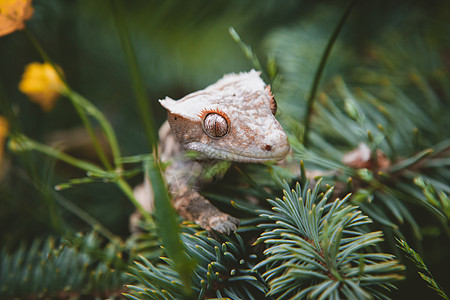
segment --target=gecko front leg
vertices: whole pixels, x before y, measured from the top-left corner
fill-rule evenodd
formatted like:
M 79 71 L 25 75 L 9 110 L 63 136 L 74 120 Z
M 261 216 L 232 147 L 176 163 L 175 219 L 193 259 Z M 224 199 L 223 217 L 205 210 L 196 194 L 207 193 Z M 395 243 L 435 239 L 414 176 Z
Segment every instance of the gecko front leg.
M 210 231 L 214 230 L 223 234 L 229 234 L 235 231 L 240 224 L 239 220 L 219 210 L 214 206 L 191 185 L 186 183 L 186 178 L 179 177 L 175 180 L 169 180 L 169 188 L 172 198 L 173 205 L 179 215 L 185 219 L 194 222 L 206 230 Z M 148 211 L 152 211 L 154 206 L 153 201 L 153 189 L 150 181 L 146 178 L 142 184 L 135 188 L 134 193 L 136 198 L 143 207 Z M 137 209 L 130 217 L 130 232 L 139 232 L 138 221 L 141 215 Z M 169 167 L 169 174 L 174 171 L 173 168 Z M 185 172 L 178 172 L 178 176 L 181 174 Z
M 222 177 L 230 165 L 223 162 L 211 161 L 200 161 L 192 160 L 183 153 L 178 153 L 175 151 L 171 151 L 172 162 L 165 168 L 165 175 L 174 207 L 180 216 L 199 225 L 203 228 L 209 231 L 214 230 L 218 232 L 228 234 L 235 231 L 239 225 L 239 220 L 227 214 L 222 212 L 214 206 L 204 197 L 199 192 L 199 188 L 218 178 Z M 167 151 L 168 147 L 161 147 Z
M 173 192 L 173 204 L 179 215 L 188 220 L 192 221 L 209 231 L 214 230 L 219 232 L 228 234 L 235 231 L 239 225 L 239 220 L 227 214 L 222 212 L 210 203 L 207 199 L 202 196 L 195 190 L 185 185 L 181 186 L 178 186 L 176 191 Z

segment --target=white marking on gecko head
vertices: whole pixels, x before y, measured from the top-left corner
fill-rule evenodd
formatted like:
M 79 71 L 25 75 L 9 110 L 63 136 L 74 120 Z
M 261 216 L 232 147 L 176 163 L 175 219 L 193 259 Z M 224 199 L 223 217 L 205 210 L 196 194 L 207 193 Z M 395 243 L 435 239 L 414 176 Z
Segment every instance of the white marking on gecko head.
M 231 74 L 225 75 L 222 79 L 202 90 L 192 93 L 177 101 L 167 98 L 159 102 L 168 110 L 168 119 L 172 131 L 185 149 L 198 151 L 208 158 L 245 162 L 260 162 L 283 159 L 289 151 L 289 146 L 286 135 L 281 126 L 275 118 L 276 103 L 270 90 L 260 77 L 260 73 L 253 70 L 247 73 Z

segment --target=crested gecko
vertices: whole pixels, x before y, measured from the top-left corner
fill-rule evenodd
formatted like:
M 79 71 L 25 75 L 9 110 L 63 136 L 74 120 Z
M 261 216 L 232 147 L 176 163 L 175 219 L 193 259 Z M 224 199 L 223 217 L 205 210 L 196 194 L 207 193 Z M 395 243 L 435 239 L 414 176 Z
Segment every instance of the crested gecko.
M 160 129 L 159 134 L 160 161 L 169 163 L 164 172 L 167 184 L 173 200 L 174 207 L 182 217 L 196 223 L 208 231 L 213 230 L 226 234 L 236 230 L 239 225 L 239 220 L 220 211 L 199 193 L 199 188 L 211 180 L 212 176 L 204 174 L 214 165 L 224 161 L 246 163 L 257 163 L 282 160 L 290 150 L 286 134 L 275 117 L 277 106 L 269 85 L 266 85 L 260 77 L 260 72 L 253 71 L 226 75 L 222 79 L 202 90 L 190 94 L 177 101 L 168 97 L 159 101 L 168 113 L 167 120 Z M 143 184 L 136 187 L 134 191 L 136 197 L 146 210 L 152 211 L 153 195 L 150 181 L 146 178 Z M 135 212 L 130 219 L 131 228 L 136 225 L 139 214 Z M 194 152 L 194 156 L 186 154 Z M 215 176 L 222 176 L 223 172 Z

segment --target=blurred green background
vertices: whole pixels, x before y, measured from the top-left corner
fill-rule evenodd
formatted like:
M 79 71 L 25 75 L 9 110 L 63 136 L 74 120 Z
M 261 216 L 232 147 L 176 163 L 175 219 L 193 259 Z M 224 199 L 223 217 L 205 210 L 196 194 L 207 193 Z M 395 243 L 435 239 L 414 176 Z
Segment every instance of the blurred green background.
M 190 92 L 203 88 L 229 72 L 248 71 L 253 66 L 230 36 L 227 28 L 234 27 L 245 43 L 250 45 L 265 67 L 267 61 L 274 60 L 280 77 L 273 87 L 280 109 L 279 120 L 288 128 L 295 128 L 289 125 L 302 120 L 310 86 L 325 45 L 346 6 L 347 1 L 259 1 L 255 0 L 179 1 L 126 1 L 124 6 L 127 24 L 146 86 L 153 113 L 159 126 L 165 119 L 166 113 L 157 100 L 167 96 L 178 99 Z M 53 60 L 61 66 L 72 88 L 93 102 L 113 122 L 124 156 L 148 153 L 144 134 L 139 119 L 126 63 L 112 15 L 109 1 L 71 0 L 37 0 L 33 2 L 35 13 L 26 24 Z M 392 77 L 417 68 L 430 74 L 438 70 L 448 73 L 450 62 L 450 1 L 357 1 L 331 55 L 321 86 L 322 91 L 330 90 L 332 80 L 338 73 L 350 84 L 363 85 L 371 79 L 360 75 L 358 68 L 363 66 L 377 69 L 376 49 L 381 46 L 388 52 L 403 53 L 392 68 L 378 70 Z M 50 187 L 83 174 L 41 155 L 33 153 L 18 156 L 8 152 L 0 174 L 0 245 L 14 248 L 20 242 L 61 232 L 49 222 L 47 208 L 42 199 L 45 195 L 34 187 L 30 170 Z M 42 60 L 23 32 L 17 32 L 0 38 L 0 92 L 2 104 L 13 110 L 17 123 L 12 127 L 39 141 L 46 142 L 55 132 L 69 130 L 81 125 L 80 120 L 68 99 L 60 98 L 52 113 L 46 113 L 20 93 L 17 87 L 26 64 Z M 128 236 L 128 218 L 133 209 L 132 205 L 112 184 L 96 183 L 73 188 L 59 193 L 87 211 L 113 232 L 122 236 Z M 426 246 L 425 259 L 436 276 L 448 291 L 450 281 L 448 258 L 444 264 L 440 250 Z M 406 282 L 400 283 L 400 297 L 419 298 L 420 293 L 433 297 L 415 274 Z M 57 206 L 57 211 L 68 230 L 82 230 L 89 227 L 72 214 Z M 350 149 L 357 144 L 338 139 L 335 143 L 337 148 Z M 399 138 L 399 147 L 407 153 L 414 151 Z M 427 136 L 448 136 L 448 132 L 430 131 Z M 73 155 L 89 158 L 89 153 L 75 149 Z M 143 178 L 138 176 L 131 181 L 136 184 Z

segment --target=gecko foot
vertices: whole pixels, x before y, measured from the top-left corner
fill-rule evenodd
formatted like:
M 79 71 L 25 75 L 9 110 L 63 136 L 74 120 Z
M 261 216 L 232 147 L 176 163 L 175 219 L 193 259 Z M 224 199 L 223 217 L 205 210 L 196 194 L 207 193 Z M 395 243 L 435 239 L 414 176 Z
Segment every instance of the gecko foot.
M 204 229 L 208 231 L 213 230 L 223 234 L 230 234 L 231 232 L 235 232 L 240 222 L 239 220 L 227 214 L 220 211 L 196 191 L 191 189 L 187 186 L 178 187 L 178 193 L 174 198 L 174 207 L 181 216 L 188 220 L 193 221 L 199 225 Z
M 226 214 L 219 214 L 221 215 L 216 215 L 211 217 L 208 219 L 209 227 L 214 230 L 220 233 L 225 234 L 229 234 L 236 231 L 238 226 L 239 226 L 240 222 L 239 220 Z

